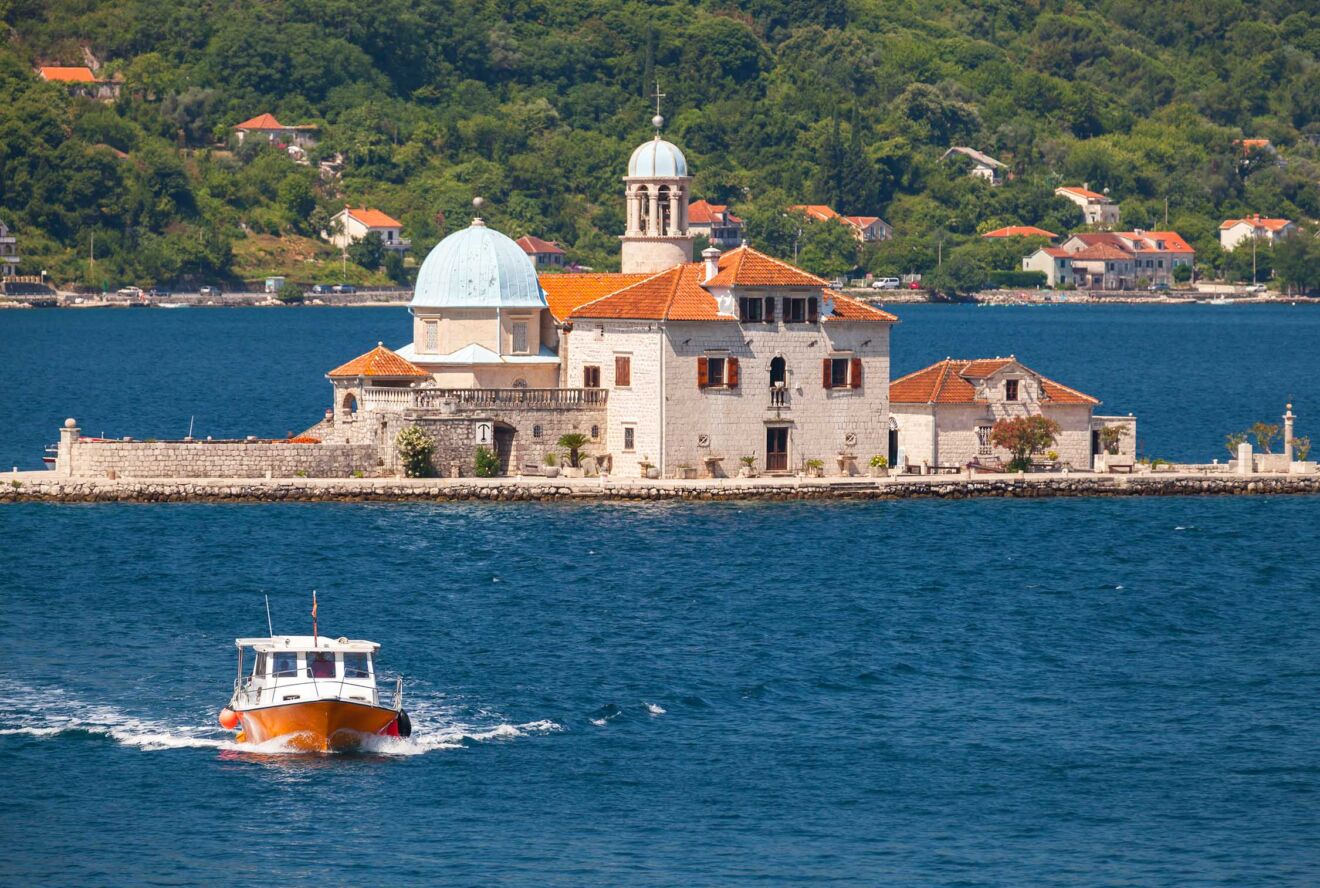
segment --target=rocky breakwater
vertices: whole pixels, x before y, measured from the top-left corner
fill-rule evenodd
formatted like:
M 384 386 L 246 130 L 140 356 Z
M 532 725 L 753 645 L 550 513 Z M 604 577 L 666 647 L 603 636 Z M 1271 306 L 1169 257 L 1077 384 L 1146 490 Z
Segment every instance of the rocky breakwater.
M 496 479 L 403 479 L 399 478 L 271 479 L 149 479 L 61 478 L 41 473 L 27 473 L 0 480 L 0 502 L 315 502 L 396 501 L 729 500 L 918 499 L 1158 496 L 1320 494 L 1320 475 L 1212 475 L 1164 473 L 1142 476 L 1104 476 L 1100 475 L 870 478 L 673 480 L 500 478 Z

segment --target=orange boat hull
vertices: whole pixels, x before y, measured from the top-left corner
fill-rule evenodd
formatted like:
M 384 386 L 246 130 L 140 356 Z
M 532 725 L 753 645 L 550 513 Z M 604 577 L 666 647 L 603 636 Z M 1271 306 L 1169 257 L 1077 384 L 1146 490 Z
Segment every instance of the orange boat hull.
M 309 751 L 325 751 L 358 747 L 365 736 L 385 733 L 396 720 L 398 713 L 391 709 L 335 700 L 318 700 L 237 712 L 243 732 L 238 736 L 241 742 L 258 743 L 285 737 L 290 747 Z

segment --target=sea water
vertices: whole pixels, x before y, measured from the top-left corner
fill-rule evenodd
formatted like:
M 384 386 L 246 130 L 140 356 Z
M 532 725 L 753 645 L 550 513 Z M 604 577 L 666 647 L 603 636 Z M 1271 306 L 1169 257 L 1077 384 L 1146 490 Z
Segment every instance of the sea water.
M 1310 885 L 1320 880 L 1320 532 L 1315 498 L 1203 498 L 794 504 L 555 504 L 11 505 L 0 508 L 0 775 L 5 883 L 679 885 L 818 883 L 848 885 Z M 322 372 L 407 323 L 397 310 L 72 312 L 0 316 L 0 340 L 33 407 L 0 429 L 0 449 L 18 454 L 68 412 L 140 437 L 172 430 L 177 401 L 191 401 L 221 435 L 266 431 L 320 407 L 325 385 L 286 378 Z M 1180 402 L 1197 447 L 1212 451 L 1221 425 L 1262 415 L 1289 385 L 1301 415 L 1318 400 L 1295 352 L 1317 328 L 1302 310 L 1162 310 L 1163 338 L 1113 310 L 907 310 L 894 338 L 898 372 L 944 356 L 1016 352 L 1043 373 L 1138 412 L 1152 439 L 1168 419 L 1151 414 L 1150 399 Z M 312 755 L 236 746 L 214 720 L 233 686 L 236 636 L 264 634 L 268 593 L 277 632 L 308 633 L 311 589 L 317 589 L 321 631 L 381 641 L 380 668 L 402 673 L 415 735 L 352 754 Z M 1265 361 L 1216 398 L 1201 388 L 1214 364 Z M 1258 349 L 1281 340 L 1277 373 Z M 210 324 L 247 331 L 227 342 Z

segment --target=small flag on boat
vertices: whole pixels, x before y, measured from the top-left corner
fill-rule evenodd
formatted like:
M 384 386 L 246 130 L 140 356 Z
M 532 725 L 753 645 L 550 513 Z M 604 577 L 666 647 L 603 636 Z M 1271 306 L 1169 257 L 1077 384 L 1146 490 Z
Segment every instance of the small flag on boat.
M 311 611 L 311 615 L 313 619 L 313 628 L 314 644 L 316 643 L 318 635 L 317 628 L 317 606 L 316 593 L 314 589 L 313 594 L 313 603 Z

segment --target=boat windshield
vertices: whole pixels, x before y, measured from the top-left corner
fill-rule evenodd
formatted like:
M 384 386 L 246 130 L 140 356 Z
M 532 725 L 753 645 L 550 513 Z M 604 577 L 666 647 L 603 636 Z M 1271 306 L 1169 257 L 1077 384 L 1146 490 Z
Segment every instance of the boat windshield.
M 335 664 L 333 654 L 322 651 L 308 655 L 308 675 L 313 678 L 333 678 L 335 674 Z
M 344 673 L 344 678 L 370 678 L 370 655 L 363 652 L 348 652 L 343 655 Z
M 298 657 L 297 652 L 275 652 L 273 656 L 273 668 L 271 674 L 275 677 L 296 677 L 298 673 L 297 661 Z

